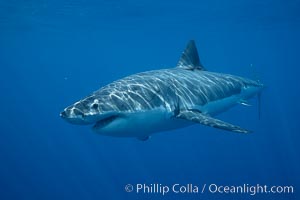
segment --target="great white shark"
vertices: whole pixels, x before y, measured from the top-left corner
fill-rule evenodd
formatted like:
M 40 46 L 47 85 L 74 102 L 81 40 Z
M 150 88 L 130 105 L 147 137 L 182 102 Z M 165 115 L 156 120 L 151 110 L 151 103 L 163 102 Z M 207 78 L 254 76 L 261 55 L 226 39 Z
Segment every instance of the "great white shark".
M 148 71 L 131 75 L 113 82 L 103 87 L 86 97 L 63 110 L 60 114 L 61 117 L 72 124 L 85 125 L 93 125 L 92 129 L 99 134 L 118 137 L 135 137 L 141 140 L 146 140 L 154 133 L 185 127 L 197 123 L 208 126 L 225 130 L 242 133 L 249 133 L 250 131 L 215 118 L 216 115 L 238 104 L 247 105 L 246 100 L 260 93 L 264 86 L 258 81 L 248 79 L 233 75 L 211 72 L 207 71 L 200 62 L 195 42 L 191 40 L 182 54 L 180 60 L 175 68 Z

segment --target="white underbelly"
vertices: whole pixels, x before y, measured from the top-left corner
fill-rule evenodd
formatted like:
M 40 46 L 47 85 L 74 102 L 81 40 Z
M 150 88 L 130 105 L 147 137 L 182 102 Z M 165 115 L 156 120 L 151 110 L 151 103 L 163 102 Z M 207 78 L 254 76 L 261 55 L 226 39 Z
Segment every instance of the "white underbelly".
M 98 129 L 93 130 L 100 134 L 118 137 L 135 137 L 139 138 L 141 137 L 148 136 L 156 132 L 166 131 L 183 127 L 193 124 L 185 120 L 177 119 L 173 117 L 174 112 L 167 112 L 164 108 L 154 110 L 125 114 L 115 119 L 107 125 Z

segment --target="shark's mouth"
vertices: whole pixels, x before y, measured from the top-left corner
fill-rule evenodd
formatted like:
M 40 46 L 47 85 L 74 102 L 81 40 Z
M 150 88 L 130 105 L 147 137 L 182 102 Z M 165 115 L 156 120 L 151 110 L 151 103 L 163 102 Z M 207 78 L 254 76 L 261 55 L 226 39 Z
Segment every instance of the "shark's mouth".
M 93 127 L 93 129 L 98 129 L 102 128 L 106 126 L 115 120 L 118 116 L 119 115 L 113 115 L 109 116 L 98 121 L 97 121 Z

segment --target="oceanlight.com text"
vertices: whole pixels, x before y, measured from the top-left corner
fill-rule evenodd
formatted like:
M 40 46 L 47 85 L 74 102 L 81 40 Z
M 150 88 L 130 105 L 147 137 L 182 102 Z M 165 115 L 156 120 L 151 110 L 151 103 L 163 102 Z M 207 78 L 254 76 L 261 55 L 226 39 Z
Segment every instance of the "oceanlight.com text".
M 292 186 L 274 186 L 262 185 L 258 184 L 254 185 L 245 184 L 236 186 L 229 186 L 213 184 L 209 184 L 207 190 L 211 193 L 215 193 L 228 194 L 232 193 L 233 194 L 247 194 L 251 195 L 262 194 L 269 194 L 293 193 L 294 191 L 294 187 Z
M 144 183 L 139 183 L 135 184 L 127 184 L 125 187 L 125 191 L 129 193 L 144 194 L 157 194 L 166 195 L 170 193 L 177 194 L 202 194 L 206 193 L 215 194 L 243 194 L 252 196 L 258 194 L 294 194 L 294 187 L 290 185 L 281 186 L 279 185 L 274 185 L 272 186 L 260 184 L 256 184 L 226 185 L 220 185 L 212 183 L 210 184 L 204 184 L 200 185 L 194 184 L 183 184 L 175 183 L 170 185 L 157 183 L 148 184 Z

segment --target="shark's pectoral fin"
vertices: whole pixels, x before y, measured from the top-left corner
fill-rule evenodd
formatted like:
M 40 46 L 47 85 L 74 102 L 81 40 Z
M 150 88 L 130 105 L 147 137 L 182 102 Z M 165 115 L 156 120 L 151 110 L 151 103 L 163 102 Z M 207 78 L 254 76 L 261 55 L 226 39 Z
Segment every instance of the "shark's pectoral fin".
M 220 120 L 216 119 L 204 114 L 197 110 L 183 110 L 185 111 L 180 111 L 180 113 L 175 117 L 182 119 L 188 120 L 193 122 L 202 124 L 208 126 L 225 130 L 230 131 L 242 133 L 250 133 L 251 131 L 243 129 L 242 128 L 228 123 Z

